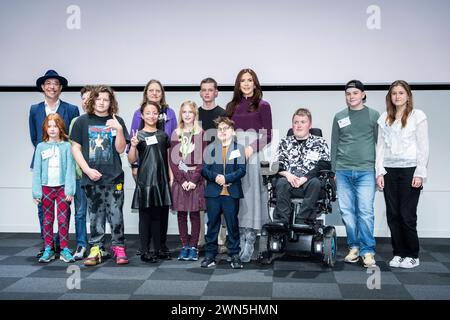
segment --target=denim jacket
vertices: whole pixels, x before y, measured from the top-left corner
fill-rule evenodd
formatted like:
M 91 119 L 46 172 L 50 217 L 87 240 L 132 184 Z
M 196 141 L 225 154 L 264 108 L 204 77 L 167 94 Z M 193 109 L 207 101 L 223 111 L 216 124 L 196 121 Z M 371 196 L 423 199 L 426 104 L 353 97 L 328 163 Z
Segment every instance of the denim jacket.
M 43 159 L 42 156 L 42 152 L 55 146 L 59 148 L 60 158 L 60 185 L 64 185 L 64 191 L 66 196 L 73 196 L 75 193 L 75 163 L 71 151 L 71 144 L 65 141 L 60 143 L 52 142 L 42 142 L 37 145 L 34 160 L 33 172 L 32 189 L 33 199 L 42 198 L 42 186 L 48 184 L 48 166 L 49 158 Z

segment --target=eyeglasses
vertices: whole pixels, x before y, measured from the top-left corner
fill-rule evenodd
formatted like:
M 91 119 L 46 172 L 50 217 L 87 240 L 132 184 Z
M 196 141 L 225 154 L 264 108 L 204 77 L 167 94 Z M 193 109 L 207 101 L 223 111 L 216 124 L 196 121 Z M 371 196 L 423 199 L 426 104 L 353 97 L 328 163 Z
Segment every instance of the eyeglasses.
M 46 81 L 45 83 L 44 81 L 44 86 L 48 87 L 53 86 L 60 86 L 60 82 L 58 81 Z
M 231 128 L 232 127 L 227 126 L 225 127 L 219 127 L 216 129 L 220 132 L 224 132 Z

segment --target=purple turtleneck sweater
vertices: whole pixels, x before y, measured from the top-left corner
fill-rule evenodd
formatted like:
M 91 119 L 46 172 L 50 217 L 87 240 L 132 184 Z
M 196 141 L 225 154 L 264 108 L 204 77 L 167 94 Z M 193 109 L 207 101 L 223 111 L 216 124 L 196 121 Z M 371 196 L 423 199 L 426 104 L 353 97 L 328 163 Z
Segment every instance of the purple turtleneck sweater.
M 231 118 L 235 123 L 235 129 L 240 129 L 245 130 L 252 129 L 259 133 L 262 133 L 262 137 L 249 145 L 253 148 L 254 152 L 258 152 L 264 148 L 267 144 L 271 142 L 272 136 L 272 121 L 271 108 L 269 103 L 263 100 L 260 101 L 258 110 L 254 112 L 248 111 L 251 102 L 251 98 L 242 98 Z

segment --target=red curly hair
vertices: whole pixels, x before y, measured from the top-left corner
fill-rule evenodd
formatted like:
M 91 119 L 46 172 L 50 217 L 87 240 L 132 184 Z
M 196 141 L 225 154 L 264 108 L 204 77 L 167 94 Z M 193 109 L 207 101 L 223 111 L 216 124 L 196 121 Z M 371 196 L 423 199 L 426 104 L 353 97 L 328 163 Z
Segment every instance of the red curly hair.
M 48 125 L 49 121 L 53 120 L 58 128 L 59 128 L 59 136 L 60 140 L 64 141 L 68 141 L 68 137 L 66 133 L 66 130 L 64 121 L 59 114 L 55 113 L 54 114 L 50 114 L 46 117 L 42 126 L 42 139 L 45 143 L 46 142 L 50 139 L 49 138 L 47 131 L 49 126 Z

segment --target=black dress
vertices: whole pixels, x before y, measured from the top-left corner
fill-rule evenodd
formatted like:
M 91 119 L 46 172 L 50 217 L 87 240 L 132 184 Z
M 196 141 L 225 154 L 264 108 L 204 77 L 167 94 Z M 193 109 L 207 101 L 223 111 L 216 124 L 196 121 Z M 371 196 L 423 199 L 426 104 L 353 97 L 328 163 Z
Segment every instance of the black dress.
M 139 130 L 137 136 L 139 141 L 137 148 L 139 159 L 139 166 L 137 176 L 137 181 L 132 203 L 132 209 L 166 206 L 170 206 L 172 204 L 170 191 L 167 156 L 170 145 L 170 140 L 164 131 L 160 130 L 151 133 L 143 130 Z

